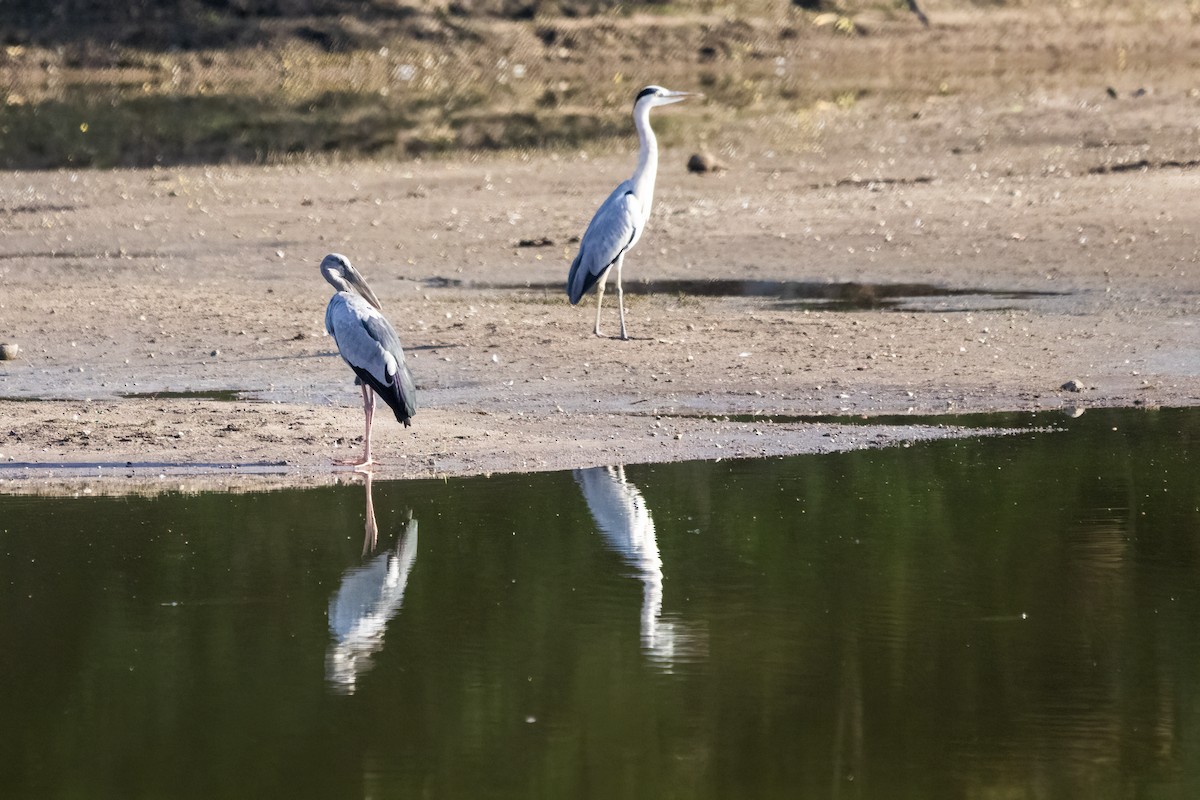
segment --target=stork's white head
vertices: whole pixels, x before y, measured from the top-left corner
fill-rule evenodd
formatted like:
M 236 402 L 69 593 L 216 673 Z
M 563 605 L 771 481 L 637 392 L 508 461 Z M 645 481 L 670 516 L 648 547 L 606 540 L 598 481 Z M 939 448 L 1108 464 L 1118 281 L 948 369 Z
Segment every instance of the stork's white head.
M 651 85 L 642 89 L 635 98 L 635 111 L 640 105 L 649 108 L 676 103 L 691 97 L 698 97 L 703 96 L 697 93 L 674 91 L 655 85 Z
M 337 253 L 331 253 L 322 260 L 320 267 L 322 275 L 339 291 L 348 291 L 357 293 L 378 310 L 382 308 L 379 301 L 362 276 L 345 256 Z

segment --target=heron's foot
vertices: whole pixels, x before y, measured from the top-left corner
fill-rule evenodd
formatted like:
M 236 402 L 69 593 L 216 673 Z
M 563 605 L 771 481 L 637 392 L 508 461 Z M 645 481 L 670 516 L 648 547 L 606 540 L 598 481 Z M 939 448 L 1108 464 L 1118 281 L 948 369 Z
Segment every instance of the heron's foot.
M 604 336 L 599 327 L 595 327 L 593 332 L 595 336 L 603 338 Z

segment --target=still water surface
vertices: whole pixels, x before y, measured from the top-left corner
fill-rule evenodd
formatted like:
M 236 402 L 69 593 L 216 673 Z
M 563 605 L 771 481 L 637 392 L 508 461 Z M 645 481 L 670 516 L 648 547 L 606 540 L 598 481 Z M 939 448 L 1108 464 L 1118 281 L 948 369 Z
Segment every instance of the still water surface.
M 835 455 L 612 468 L 442 481 L 385 482 L 263 494 L 64 499 L 0 498 L 0 797 L 39 797 L 640 797 L 1059 798 L 1200 796 L 1200 442 L 1200 411 L 1089 411 L 1079 418 L 1038 419 L 1063 430 Z

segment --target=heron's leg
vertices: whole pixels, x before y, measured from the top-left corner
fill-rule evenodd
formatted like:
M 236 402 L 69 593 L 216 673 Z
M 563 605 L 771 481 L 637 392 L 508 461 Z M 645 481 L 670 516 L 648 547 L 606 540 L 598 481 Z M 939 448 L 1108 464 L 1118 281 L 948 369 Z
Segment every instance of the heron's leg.
M 601 311 L 602 301 L 609 272 L 607 268 L 604 273 L 600 276 L 597 287 L 597 305 L 596 320 L 594 328 L 594 335 L 598 336 L 602 335 L 600 327 Z
M 616 285 L 618 297 L 620 320 L 620 339 L 625 340 L 629 339 L 626 332 L 625 317 L 623 303 L 622 272 L 624 254 L 618 257 L 616 264 Z

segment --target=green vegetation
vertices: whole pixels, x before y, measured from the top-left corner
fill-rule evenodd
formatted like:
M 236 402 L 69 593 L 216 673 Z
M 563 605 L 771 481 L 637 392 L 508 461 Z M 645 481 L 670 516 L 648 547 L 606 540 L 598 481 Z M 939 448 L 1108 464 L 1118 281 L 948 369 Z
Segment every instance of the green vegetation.
M 795 68 L 805 37 L 830 38 L 830 31 L 812 25 L 813 14 L 787 2 L 742 4 L 510 0 L 399 5 L 341 0 L 230 0 L 140 0 L 124 5 L 71 0 L 15 0 L 0 6 L 0 27 L 5 33 L 0 65 L 0 168 L 118 167 L 217 162 L 257 163 L 295 159 L 404 158 L 463 151 L 600 146 L 631 134 L 628 116 L 632 91 L 650 81 L 702 89 L 711 101 L 663 119 L 660 134 L 664 144 L 705 143 L 737 115 L 743 124 L 771 115 L 785 121 L 782 137 L 794 146 L 803 144 L 795 112 L 824 101 L 839 103 L 864 91 L 858 84 L 814 88 Z
M 628 146 L 630 100 L 636 88 L 651 82 L 703 91 L 709 99 L 660 117 L 663 144 L 735 149 L 752 133 L 754 140 L 779 152 L 808 150 L 818 115 L 857 113 L 862 99 L 882 96 L 910 102 L 950 91 L 946 76 L 956 75 L 955 92 L 975 78 L 1017 73 L 1059 51 L 1060 42 L 1017 37 L 985 55 L 972 38 L 937 36 L 921 26 L 900 0 L 833 0 L 811 3 L 765 0 L 743 3 L 586 0 L 458 0 L 402 4 L 373 0 L 133 0 L 127 4 L 82 0 L 6 0 L 0 7 L 0 168 L 108 167 L 211 162 L 258 163 L 292 159 L 403 158 L 487 150 Z M 1075 68 L 1085 72 L 1112 61 L 1107 49 L 1093 48 L 1076 55 Z M 1044 13 L 1054 29 L 1074 31 L 1062 1 Z M 973 0 L 945 0 L 939 11 L 979 8 Z M 1108 0 L 1066 3 L 1068 13 L 1084 13 Z

